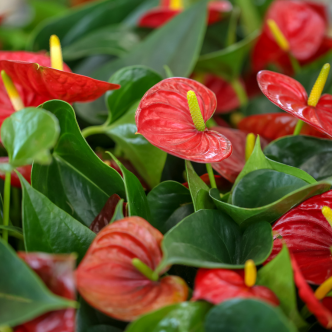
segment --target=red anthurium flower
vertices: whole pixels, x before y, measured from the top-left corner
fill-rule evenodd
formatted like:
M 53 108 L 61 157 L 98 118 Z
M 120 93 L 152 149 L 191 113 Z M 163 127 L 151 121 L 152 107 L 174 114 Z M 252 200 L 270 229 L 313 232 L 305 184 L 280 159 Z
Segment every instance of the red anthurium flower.
M 256 274 L 253 276 L 254 280 L 253 283 L 248 285 L 247 277 L 243 277 L 243 271 L 222 269 L 200 269 L 196 275 L 194 292 L 193 293 L 193 300 L 205 300 L 217 305 L 222 302 L 235 298 L 255 298 L 267 302 L 272 305 L 279 305 L 279 301 L 275 294 L 269 289 L 263 286 L 255 286 Z M 245 273 L 248 274 L 247 270 Z
M 27 166 L 22 166 L 15 169 L 31 184 L 31 173 L 32 165 L 25 165 Z M 17 188 L 21 188 L 21 184 L 19 179 L 15 171 L 14 170 L 11 174 L 11 185 L 17 187 Z M 0 157 L 0 163 L 8 163 L 8 157 Z M 0 170 L 0 178 L 4 180 L 5 180 L 5 173 L 2 173 Z
M 141 27 L 153 28 L 157 28 L 168 22 L 168 21 L 181 12 L 184 8 L 181 0 L 161 0 L 161 6 L 153 9 L 145 13 L 141 18 L 138 24 Z M 212 24 L 220 21 L 223 17 L 224 13 L 230 12 L 232 9 L 232 5 L 227 1 L 223 1 L 219 0 L 210 2 L 209 1 L 208 8 L 209 13 L 208 18 L 208 24 Z
M 272 141 L 281 137 L 294 134 L 293 133 L 298 120 L 293 116 L 289 114 L 285 113 L 269 113 L 263 114 L 253 115 L 245 118 L 240 121 L 238 125 L 239 129 L 246 132 L 251 132 L 264 138 L 270 141 Z M 305 123 L 301 130 L 301 134 L 323 138 L 330 138 L 330 137 L 312 127 Z M 231 141 L 234 147 L 234 144 L 231 139 L 231 137 L 227 136 Z
M 91 245 L 87 253 L 76 271 L 77 286 L 80 293 L 89 304 L 108 315 L 117 319 L 128 321 L 134 320 L 139 316 L 167 305 L 185 301 L 188 294 L 188 287 L 182 279 L 176 276 L 167 276 L 160 279 L 154 271 L 162 258 L 162 254 L 160 246 L 163 236 L 160 232 L 143 219 L 139 217 L 128 217 L 110 224 L 101 230 Z
M 282 109 L 287 112 L 314 127 L 320 131 L 332 136 L 332 96 L 328 94 L 321 95 L 323 89 L 327 78 L 330 67 L 327 63 L 323 68 L 313 88 L 309 98 L 303 86 L 297 81 L 290 77 L 270 71 L 262 71 L 258 73 L 257 78 L 259 86 L 262 91 L 269 100 Z
M 75 292 L 74 277 L 73 273 L 75 264 L 75 255 L 53 255 L 41 253 L 31 253 L 19 252 L 18 254 L 38 275 L 52 292 L 57 295 L 71 300 L 75 300 Z M 55 311 L 47 313 L 35 319 L 25 323 L 19 326 L 14 329 L 15 332 L 34 332 L 38 331 L 49 332 L 75 332 L 75 310 L 71 308 L 68 309 Z
M 322 15 L 325 12 L 322 6 L 313 6 L 309 3 L 293 0 L 277 0 L 272 3 L 266 15 L 262 33 L 254 48 L 253 55 L 253 66 L 256 71 L 262 69 L 269 63 L 278 63 L 282 65 L 289 65 L 289 59 L 287 54 L 279 47 L 272 34 L 269 25 L 267 24 L 268 20 L 273 20 L 277 25 L 286 39 L 288 43 L 289 52 L 298 60 L 306 60 L 313 56 L 318 50 L 324 38 L 325 32 L 327 27 L 326 14 Z
M 184 78 L 169 78 L 160 82 L 150 89 L 143 97 L 136 112 L 136 118 L 137 132 L 145 137 L 150 143 L 167 152 L 181 158 L 203 163 L 218 162 L 230 156 L 232 149 L 231 142 L 224 136 L 212 130 L 206 128 L 205 123 L 213 114 L 216 108 L 216 98 L 213 92 L 201 84 L 193 80 Z
M 273 249 L 268 261 L 274 258 L 280 251 L 283 243 L 286 243 L 307 282 L 315 284 L 320 284 L 328 278 L 332 276 L 332 256 L 331 252 L 332 242 L 332 228 L 322 212 L 323 207 L 327 207 L 332 208 L 332 191 L 331 191 L 312 197 L 291 210 L 280 218 L 273 226 L 274 241 L 273 245 Z
M 100 230 L 107 226 L 110 222 L 114 214 L 117 205 L 121 199 L 117 194 L 113 194 L 107 201 L 105 205 L 101 211 L 96 217 L 89 227 L 92 231 L 96 233 L 96 234 L 100 232 Z M 127 212 L 126 207 L 127 203 L 123 203 L 123 208 L 122 212 L 125 217 L 127 216 Z
M 325 298 L 326 294 L 332 289 L 332 279 L 330 278 L 323 283 L 314 293 L 310 286 L 307 283 L 301 272 L 296 260 L 292 256 L 292 265 L 294 273 L 294 280 L 299 292 L 300 297 L 306 305 L 310 312 L 314 314 L 320 323 L 325 327 L 331 329 L 332 327 L 332 313 L 331 298 Z

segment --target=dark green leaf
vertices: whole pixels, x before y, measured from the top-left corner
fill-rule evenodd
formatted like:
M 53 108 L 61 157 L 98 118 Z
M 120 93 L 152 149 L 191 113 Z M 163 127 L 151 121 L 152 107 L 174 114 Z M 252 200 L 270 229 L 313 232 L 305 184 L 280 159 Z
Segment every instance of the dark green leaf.
M 50 163 L 51 159 L 49 150 L 54 146 L 58 138 L 60 130 L 57 118 L 52 114 L 42 109 L 32 108 L 26 108 L 18 112 L 14 113 L 4 121 L 1 127 L 1 140 L 8 153 L 9 159 L 9 163 L 14 167 L 30 164 L 34 161 L 38 163 L 45 164 Z
M 307 185 L 307 182 L 294 176 L 273 170 L 262 169 L 251 172 L 244 176 L 236 186 L 233 192 L 233 204 L 240 207 L 249 208 L 255 208 L 264 206 L 272 203 L 282 198 L 288 194 Z
M 63 57 L 65 61 L 72 60 L 76 60 L 85 57 L 98 54 L 105 54 L 117 56 L 123 56 L 135 46 L 139 43 L 140 40 L 138 36 L 133 30 L 121 25 L 111 25 L 94 31 L 67 46 L 63 50 Z
M 226 48 L 218 51 L 203 55 L 199 58 L 194 71 L 203 72 L 207 72 L 212 73 L 218 75 L 222 77 L 228 81 L 230 81 L 239 77 L 243 64 L 245 58 L 248 54 L 258 36 L 258 32 L 254 32 L 247 37 L 241 41 Z
M 110 196 L 115 193 L 121 197 L 125 197 L 124 185 L 121 176 L 112 168 L 108 166 L 99 159 L 82 136 L 76 120 L 74 111 L 68 103 L 61 101 L 55 100 L 44 103 L 42 107 L 53 113 L 59 120 L 61 130 L 61 134 L 57 144 L 54 149 L 52 155 L 53 159 L 51 165 L 47 166 L 34 165 L 32 172 L 32 183 L 33 187 L 43 194 L 59 207 L 65 211 L 76 219 L 89 226 L 102 209 Z
M 162 80 L 161 76 L 147 67 L 143 66 L 129 66 L 121 69 L 111 76 L 108 82 L 121 85 L 119 90 L 108 91 L 106 94 L 106 101 L 110 114 L 109 121 L 112 123 L 117 120 L 128 111 L 128 110 L 132 105 L 143 97 L 143 96 L 149 89 Z
M 213 268 L 243 268 L 245 261 L 252 258 L 256 264 L 261 264 L 269 255 L 272 249 L 273 242 L 271 226 L 265 222 L 261 222 L 250 226 L 242 233 L 239 226 L 226 214 L 215 210 L 201 210 L 187 217 L 168 232 L 165 236 L 162 243 L 162 248 L 164 255 L 163 260 L 156 270 L 160 271 L 168 265 L 175 264 L 179 264 L 198 267 Z
M 267 146 L 264 150 L 265 155 L 269 158 L 281 163 L 302 169 L 303 170 L 312 176 L 317 180 L 321 180 L 332 176 L 332 140 L 328 139 L 324 139 L 308 136 L 296 135 L 298 136 L 286 136 L 274 141 Z
M 75 302 L 59 297 L 50 292 L 45 285 L 40 279 L 27 265 L 24 261 L 19 258 L 11 247 L 0 239 L 0 273 L 1 277 L 0 288 L 0 326 L 15 326 L 32 319 L 46 312 L 75 306 Z
M 118 160 L 110 153 L 109 153 L 113 159 L 119 167 L 123 175 L 128 205 L 128 210 L 129 216 L 137 216 L 141 217 L 149 222 L 151 219 L 151 215 L 148 204 L 147 198 L 145 194 L 144 190 L 140 182 L 134 174 L 126 169 L 119 160 Z
M 270 306 L 267 303 L 252 299 L 234 299 L 224 302 L 211 309 L 206 318 L 205 324 L 205 332 L 249 332 L 253 331 L 258 332 L 296 332 L 297 330 L 293 324 L 289 321 L 287 319 L 279 308 Z
M 196 173 L 190 161 L 186 160 L 185 165 L 186 165 L 186 169 L 188 184 L 193 203 L 196 212 L 197 211 L 203 209 L 212 209 L 216 207 L 213 202 L 209 196 L 209 188 L 204 182 Z
M 131 324 L 129 326 L 126 330 L 126 332 L 162 332 L 160 331 L 175 332 L 181 331 L 186 332 L 204 332 L 204 326 L 203 328 L 204 319 L 211 306 L 211 304 L 204 302 L 184 302 L 182 303 L 168 306 L 148 314 L 141 317 Z
M 23 230 L 26 250 L 30 252 L 35 251 L 51 253 L 69 253 L 76 252 L 78 255 L 78 260 L 81 260 L 95 236 L 95 233 L 52 203 L 49 199 L 39 192 L 31 187 L 27 181 L 18 173 L 17 173 L 20 178 L 23 193 L 22 208 Z
M 70 11 L 66 14 L 58 18 L 51 19 L 41 23 L 33 32 L 29 44 L 29 51 L 49 50 L 49 39 L 52 34 L 56 34 L 60 39 L 63 47 L 71 45 L 73 42 L 97 29 L 113 24 L 120 23 L 125 18 L 141 4 L 141 0 L 105 0 L 89 4 Z
M 124 201 L 125 200 L 121 199 L 116 206 L 114 213 L 110 222 L 111 223 L 113 223 L 115 221 L 120 220 L 124 218 L 123 211 L 123 207 Z
M 206 25 L 206 1 L 200 1 L 179 15 L 163 26 L 152 33 L 131 52 L 122 58 L 111 62 L 107 65 L 103 66 L 95 73 L 94 77 L 98 79 L 107 80 L 110 76 L 118 70 L 124 67 L 134 65 L 146 65 L 154 70 L 162 76 L 165 76 L 164 65 L 169 67 L 175 76 L 184 77 L 188 76 L 191 72 L 199 54 L 203 39 Z
M 111 137 L 116 143 L 118 148 L 120 148 L 125 158 L 129 160 L 133 164 L 135 168 L 149 186 L 151 188 L 159 184 L 166 159 L 167 155 L 165 152 L 154 146 L 145 139 L 142 135 L 136 134 L 137 130 L 135 119 L 135 114 L 137 106 L 134 104 L 132 108 L 123 116 L 117 121 L 107 128 L 105 133 Z
M 189 214 L 193 213 L 192 199 L 189 190 L 180 183 L 173 181 L 165 181 L 160 184 L 150 191 L 147 197 L 152 217 L 152 225 L 164 234 L 176 224 Z
M 294 280 L 293 271 L 289 254 L 287 247 L 285 245 L 279 254 L 270 262 L 258 271 L 258 274 L 256 284 L 267 287 L 273 291 L 277 296 L 280 302 L 280 307 L 290 320 L 299 328 L 307 327 L 307 324 L 300 315 L 297 309 L 296 290 Z
M 244 208 L 229 204 L 221 200 L 218 191 L 214 189 L 210 190 L 210 195 L 214 201 L 214 203 L 219 210 L 225 212 L 235 220 L 242 227 L 246 227 L 246 226 L 259 221 L 266 221 L 271 223 L 279 218 L 293 207 L 298 204 L 308 199 L 313 196 L 321 194 L 329 190 L 332 184 L 332 179 L 323 181 L 314 184 L 308 185 L 289 194 L 271 204 L 256 208 Z

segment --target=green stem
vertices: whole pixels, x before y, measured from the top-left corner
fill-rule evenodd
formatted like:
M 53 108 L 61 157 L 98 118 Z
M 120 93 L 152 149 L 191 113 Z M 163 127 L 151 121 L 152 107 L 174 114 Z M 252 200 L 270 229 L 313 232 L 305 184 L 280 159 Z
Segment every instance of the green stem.
M 235 7 L 232 12 L 229 23 L 227 34 L 226 43 L 226 47 L 229 46 L 233 45 L 236 41 L 236 31 L 238 19 L 240 15 L 240 11 L 241 12 L 239 7 Z
M 298 120 L 298 121 L 294 130 L 293 135 L 294 136 L 299 135 L 304 124 L 305 123 L 301 120 Z
M 208 174 L 210 181 L 211 188 L 217 188 L 217 187 L 216 183 L 215 178 L 211 164 L 207 163 L 206 166 Z
M 3 224 L 4 226 L 8 226 L 9 224 L 9 217 L 10 203 L 10 199 L 11 179 L 11 172 L 6 172 L 5 176 L 4 193 L 4 197 L 3 216 Z M 3 232 L 3 238 L 4 242 L 8 242 L 8 230 L 4 229 Z
M 239 79 L 235 79 L 230 82 L 230 83 L 236 94 L 239 100 L 241 106 L 246 106 L 248 102 L 248 99 L 247 94 L 243 86 L 240 82 Z
M 174 75 L 170 68 L 168 67 L 170 66 L 164 65 L 163 67 L 165 71 L 167 78 L 171 78 L 175 76 Z
M 86 137 L 96 134 L 101 134 L 105 132 L 107 127 L 105 125 L 101 125 L 99 126 L 94 126 L 88 127 L 82 130 L 82 134 L 84 138 L 88 138 Z
M 252 0 L 234 0 L 235 4 L 241 9 L 241 19 L 243 23 L 245 30 L 246 34 L 249 34 L 259 29 L 260 29 L 262 23 L 258 11 L 257 7 L 254 5 L 254 1 Z
M 300 72 L 301 71 L 301 67 L 297 59 L 290 53 L 288 53 L 289 58 L 294 72 L 296 74 Z
M 150 280 L 153 281 L 157 281 L 159 278 L 158 274 L 154 271 L 148 266 L 139 259 L 138 258 L 134 258 L 133 260 L 132 258 L 132 265 L 142 274 Z

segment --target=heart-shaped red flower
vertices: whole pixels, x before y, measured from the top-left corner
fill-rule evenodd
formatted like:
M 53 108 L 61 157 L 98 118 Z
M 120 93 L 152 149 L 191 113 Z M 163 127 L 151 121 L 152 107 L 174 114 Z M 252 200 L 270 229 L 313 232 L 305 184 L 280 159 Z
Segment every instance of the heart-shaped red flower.
M 251 132 L 264 138 L 270 141 L 272 141 L 284 136 L 292 135 L 298 121 L 295 117 L 289 114 L 285 113 L 268 113 L 266 114 L 260 114 L 249 116 L 241 120 L 238 125 L 239 129 L 246 132 Z M 308 124 L 304 124 L 301 130 L 301 134 L 323 138 L 330 138 L 329 136 L 317 130 Z M 229 137 L 233 145 L 234 144 L 231 138 Z
M 212 116 L 216 108 L 216 98 L 213 92 L 198 82 L 187 78 L 169 78 L 160 82 L 147 91 L 140 103 L 136 112 L 136 118 L 137 132 L 145 137 L 148 141 L 162 150 L 181 158 L 197 162 L 205 163 L 218 162 L 229 157 L 232 151 L 231 142 L 224 136 L 212 130 L 205 128 L 202 132 L 196 128 L 192 118 L 188 104 L 187 95 L 188 91 L 192 91 L 195 93 L 204 123 Z
M 279 301 L 275 294 L 269 289 L 263 286 L 255 286 L 249 287 L 244 283 L 243 271 L 220 269 L 200 269 L 196 275 L 194 292 L 192 300 L 205 300 L 214 304 L 218 304 L 233 298 L 255 298 L 267 302 L 272 305 L 279 305 Z
M 94 307 L 108 315 L 120 320 L 131 321 L 144 314 L 170 304 L 181 302 L 186 300 L 188 293 L 188 288 L 184 281 L 176 276 L 167 276 L 156 281 L 152 281 L 136 269 L 133 264 L 133 259 L 137 258 L 147 266 L 153 272 L 162 259 L 162 254 L 160 246 L 163 236 L 160 232 L 143 219 L 139 217 L 128 217 L 108 225 L 99 232 L 76 271 L 77 288 L 85 300 Z
M 19 252 L 18 254 L 37 274 L 54 294 L 64 297 L 71 300 L 75 300 L 74 270 L 75 262 L 75 255 L 53 255 L 41 253 L 31 253 Z M 38 331 L 49 332 L 75 332 L 75 310 L 71 308 L 68 309 L 60 310 L 47 313 L 19 326 L 14 329 L 15 332 L 34 332 Z
M 326 94 L 322 95 L 317 103 L 316 107 L 308 106 L 308 98 L 307 93 L 302 85 L 297 81 L 292 78 L 282 74 L 264 70 L 258 73 L 257 78 L 260 89 L 269 100 L 282 109 L 287 112 L 332 137 L 332 95 Z
M 312 197 L 291 210 L 280 218 L 272 227 L 274 238 L 273 249 L 268 261 L 274 258 L 280 251 L 284 242 L 289 249 L 297 263 L 306 281 L 315 284 L 321 284 L 328 278 L 332 276 L 332 256 L 331 252 L 332 242 L 332 227 L 322 213 L 322 208 L 325 206 L 332 208 L 332 189 L 328 192 Z
M 285 37 L 289 44 L 290 52 L 297 60 L 306 60 L 317 53 L 323 41 L 327 25 L 326 20 L 326 13 L 324 16 L 324 7 L 313 6 L 306 2 L 293 0 L 278 0 L 273 2 L 268 11 L 265 18 L 262 34 L 256 44 L 253 53 L 253 66 L 256 71 L 263 69 L 269 63 L 277 63 L 283 67 L 290 65 L 288 55 L 279 47 L 274 38 L 267 23 L 268 20 L 274 20 Z
M 162 0 L 160 6 L 152 9 L 146 12 L 140 19 L 138 25 L 141 27 L 153 28 L 157 28 L 165 24 L 175 16 L 182 12 L 182 8 L 175 9 L 171 4 L 172 0 Z M 208 24 L 212 24 L 220 21 L 223 17 L 224 13 L 230 12 L 232 9 L 232 5 L 227 1 L 213 1 L 209 2 L 208 7 Z M 180 0 L 180 4 L 182 1 Z

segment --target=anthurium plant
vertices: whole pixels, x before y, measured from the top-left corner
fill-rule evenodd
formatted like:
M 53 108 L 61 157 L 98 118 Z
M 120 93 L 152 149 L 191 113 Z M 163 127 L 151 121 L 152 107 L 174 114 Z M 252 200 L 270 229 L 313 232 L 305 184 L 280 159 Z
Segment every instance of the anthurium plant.
M 0 332 L 295 332 L 332 331 L 332 76 L 329 72 L 332 61 L 332 4 L 328 1 L 290 0 L 63 0 L 29 0 L 25 1 L 1 0 L 0 13 Z

